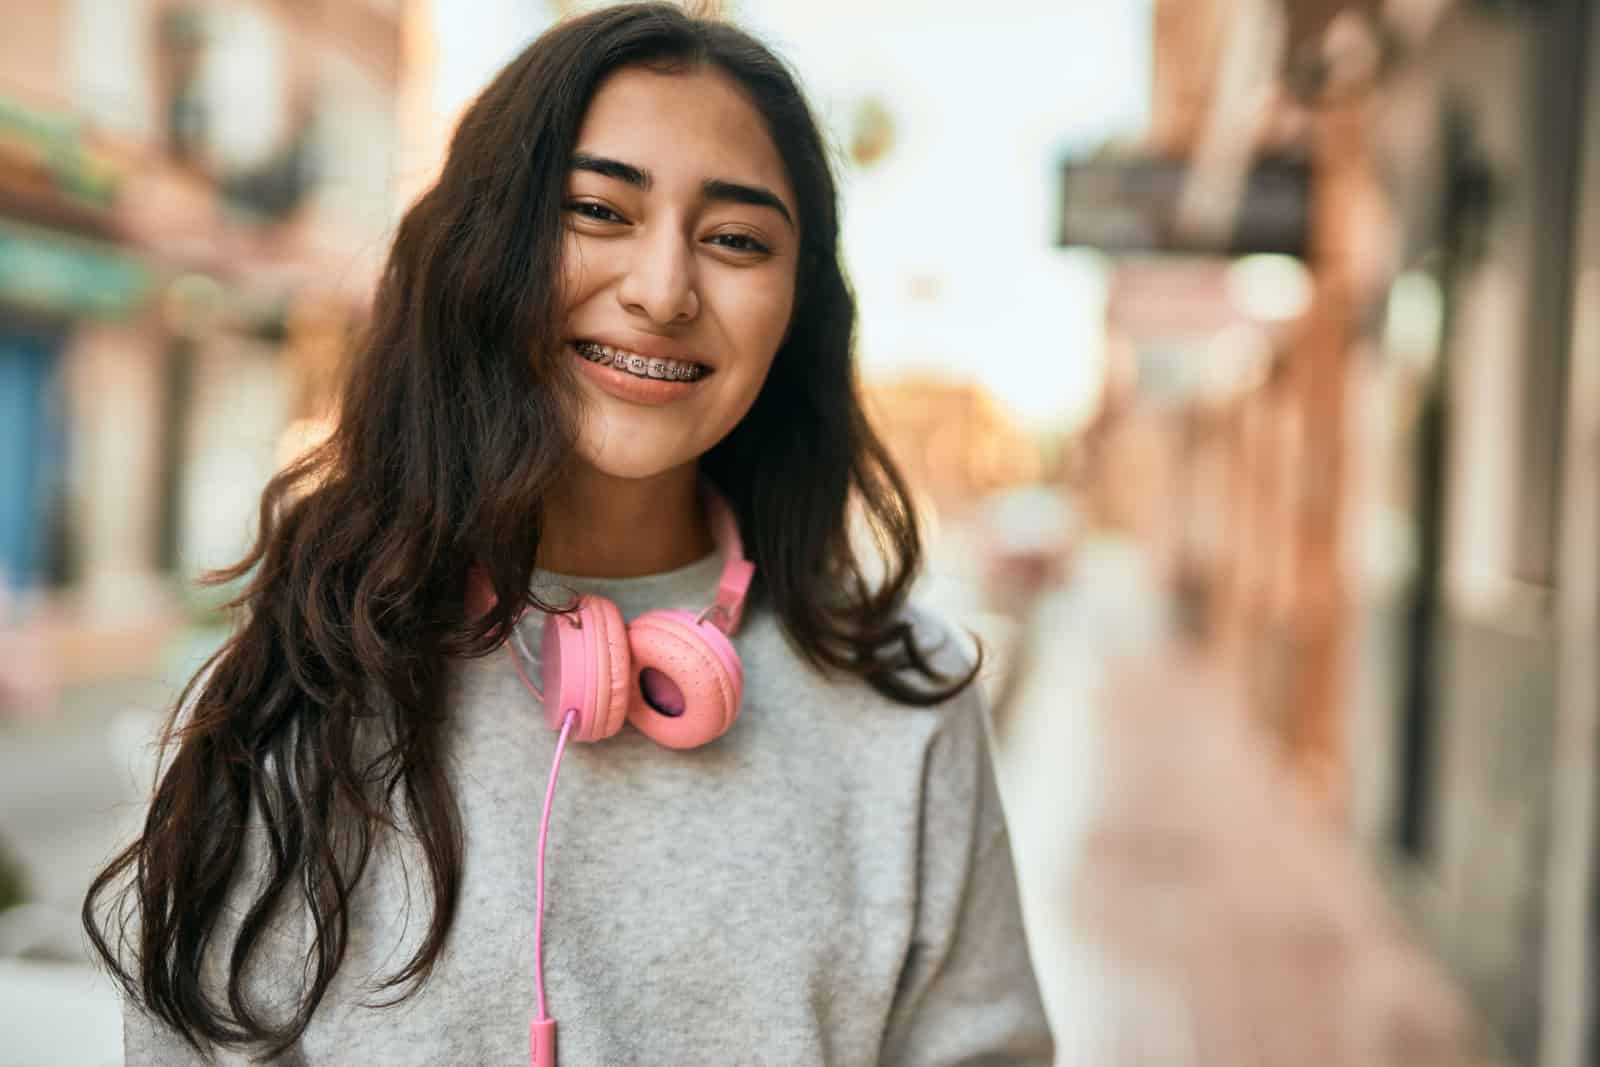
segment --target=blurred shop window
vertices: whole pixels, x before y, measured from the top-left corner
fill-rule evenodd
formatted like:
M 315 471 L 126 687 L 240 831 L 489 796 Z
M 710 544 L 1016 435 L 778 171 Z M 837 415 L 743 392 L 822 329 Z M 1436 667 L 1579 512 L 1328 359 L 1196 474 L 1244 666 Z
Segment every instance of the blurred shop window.
M 66 58 L 69 97 L 74 110 L 91 123 L 141 140 L 155 135 L 152 43 L 149 33 L 150 0 L 73 0 L 67 5 Z
M 174 82 L 167 106 L 170 130 L 179 154 L 221 174 L 245 171 L 267 162 L 284 140 L 289 125 L 285 47 L 282 30 L 265 14 L 251 6 L 191 5 L 171 11 L 162 25 L 162 42 L 173 68 Z
M 170 147 L 176 156 L 216 179 L 227 202 L 233 209 L 269 220 L 287 219 L 304 201 L 317 181 L 320 162 L 316 152 L 317 100 L 292 78 L 289 44 L 284 27 L 255 6 L 192 4 L 167 11 L 159 32 L 164 87 L 162 105 Z
M 184 459 L 180 467 L 181 490 L 177 494 L 175 565 L 185 577 L 235 563 L 247 551 L 254 532 L 261 489 L 276 470 L 279 439 L 291 415 L 292 383 L 283 373 L 275 346 L 242 336 L 223 335 L 208 342 L 205 358 L 194 362 L 192 418 L 181 444 Z
M 54 540 L 46 535 L 55 527 L 61 499 L 62 448 L 60 386 L 60 337 L 37 335 L 0 328 L 0 581 L 11 590 L 27 590 L 48 582 L 52 569 L 48 553 Z
M 376 84 L 370 75 L 346 57 L 325 56 L 318 78 L 318 107 L 311 148 L 321 172 L 312 200 L 319 224 L 342 235 L 354 248 L 379 257 L 392 221 L 399 134 L 392 95 Z

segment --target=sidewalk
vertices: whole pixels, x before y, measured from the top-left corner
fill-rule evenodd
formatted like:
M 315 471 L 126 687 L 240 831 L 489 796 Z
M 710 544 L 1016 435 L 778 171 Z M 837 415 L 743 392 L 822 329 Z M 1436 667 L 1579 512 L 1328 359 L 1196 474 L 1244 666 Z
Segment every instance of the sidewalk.
M 172 691 L 166 682 L 149 678 L 78 686 L 65 691 L 48 715 L 0 721 L 0 834 L 25 866 L 29 904 L 0 913 L 0 1067 L 110 1067 L 121 1062 L 121 1006 L 116 989 L 102 972 L 90 966 L 78 916 L 83 894 L 95 872 L 138 827 L 151 774 L 149 739 L 161 721 Z
M 1037 637 L 1044 649 L 997 728 L 997 759 L 1012 825 L 1030 935 L 1062 1067 L 1476 1067 L 1463 1001 L 1399 922 L 1356 846 L 1316 826 L 1224 690 L 1197 665 L 1170 649 L 1114 667 L 1086 648 L 1095 640 L 1059 608 L 1041 615 Z

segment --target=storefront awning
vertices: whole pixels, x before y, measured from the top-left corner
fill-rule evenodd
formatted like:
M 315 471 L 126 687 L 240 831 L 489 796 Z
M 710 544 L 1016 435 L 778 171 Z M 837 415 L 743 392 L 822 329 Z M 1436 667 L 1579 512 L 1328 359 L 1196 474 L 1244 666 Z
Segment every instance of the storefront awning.
M 51 315 L 76 317 L 117 318 L 135 313 L 151 293 L 157 280 L 149 266 L 112 245 L 81 239 L 0 219 L 0 302 Z

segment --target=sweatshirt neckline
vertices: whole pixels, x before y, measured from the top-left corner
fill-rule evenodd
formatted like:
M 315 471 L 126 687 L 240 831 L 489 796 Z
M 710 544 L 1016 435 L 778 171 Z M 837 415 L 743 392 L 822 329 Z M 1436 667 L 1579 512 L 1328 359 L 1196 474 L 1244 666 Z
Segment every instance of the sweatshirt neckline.
M 532 582 L 533 591 L 548 602 L 561 602 L 567 593 L 602 596 L 614 601 L 626 618 L 658 608 L 684 608 L 703 607 L 714 599 L 724 560 L 718 550 L 673 570 L 628 578 L 603 578 L 569 575 L 537 569 Z

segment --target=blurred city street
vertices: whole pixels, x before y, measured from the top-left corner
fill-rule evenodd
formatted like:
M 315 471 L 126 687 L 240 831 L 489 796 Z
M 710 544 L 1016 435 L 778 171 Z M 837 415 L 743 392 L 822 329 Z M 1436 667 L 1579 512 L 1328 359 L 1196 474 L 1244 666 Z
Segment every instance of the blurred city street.
M 108 979 L 88 965 L 78 913 L 90 879 L 139 824 L 150 779 L 150 744 L 171 691 L 147 679 L 93 685 L 64 693 L 54 713 L 42 721 L 0 719 L 0 835 L 25 870 L 29 902 L 0 914 L 0 1032 L 8 1036 L 0 1049 L 0 1063 L 10 1067 L 45 1065 L 104 1067 L 121 1062 L 120 1000 Z
M 1106 583 L 1129 591 L 1125 577 L 1095 573 L 1109 557 L 1100 553 L 1061 591 L 1040 604 L 1029 637 L 1031 665 L 1001 715 L 998 754 L 1035 954 L 1063 1065 L 1125 1064 L 1158 1067 L 1274 1067 L 1312 1063 L 1334 1067 L 1476 1067 L 1493 1063 L 1458 993 L 1405 927 L 1350 841 L 1331 832 L 1289 777 L 1222 678 L 1159 623 L 1164 606 L 1153 596 L 1106 596 Z
M 1071 931 L 1075 951 L 1042 967 L 1057 997 L 1062 1064 L 1236 1065 L 1258 1067 L 1312 1063 L 1332 1067 L 1453 1067 L 1483 1063 L 1458 995 L 1401 923 L 1351 848 L 1322 827 L 1202 667 L 1174 650 L 1150 663 L 1120 671 L 1097 718 L 1101 741 L 1092 760 L 1098 806 L 1080 842 L 1056 842 L 1067 854 L 1054 860 L 1065 881 L 1039 910 L 1041 924 L 1060 923 Z

